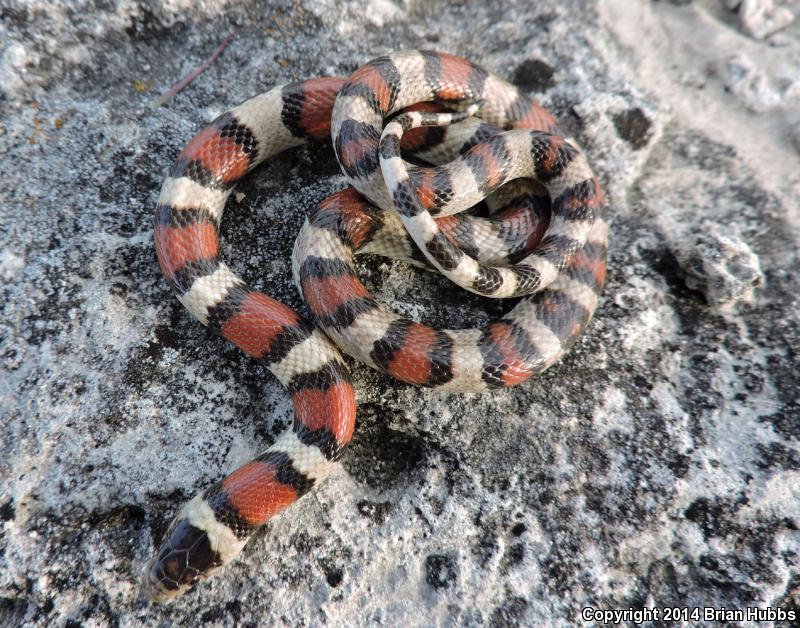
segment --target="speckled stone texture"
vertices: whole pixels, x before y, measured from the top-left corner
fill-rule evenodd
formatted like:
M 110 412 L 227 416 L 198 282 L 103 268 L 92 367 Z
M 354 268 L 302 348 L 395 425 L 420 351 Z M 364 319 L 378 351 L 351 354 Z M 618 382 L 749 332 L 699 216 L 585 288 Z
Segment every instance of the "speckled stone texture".
M 511 626 L 580 624 L 583 607 L 756 606 L 800 611 L 800 384 L 798 374 L 800 150 L 797 145 L 800 41 L 799 21 L 756 40 L 722 0 L 659 2 L 620 0 L 467 3 L 317 0 L 269 3 L 33 1 L 0 3 L 0 366 L 0 624 L 46 626 L 297 625 Z M 595 319 L 577 346 L 542 378 L 515 389 L 480 396 L 442 395 L 400 384 L 353 363 L 360 410 L 353 447 L 335 476 L 265 528 L 230 569 L 169 606 L 153 606 L 138 595 L 139 570 L 182 502 L 267 446 L 292 418 L 289 397 L 267 371 L 192 320 L 172 296 L 157 267 L 152 242 L 152 212 L 164 172 L 191 135 L 219 112 L 269 87 L 300 78 L 348 73 L 380 52 L 421 46 L 467 56 L 537 95 L 584 145 L 609 194 L 612 224 L 608 287 Z M 331 149 L 293 151 L 257 172 L 230 202 L 222 228 L 224 258 L 255 286 L 300 309 L 290 275 L 290 249 L 303 218 L 324 196 L 343 186 Z M 362 261 L 362 275 L 381 300 L 425 322 L 464 326 L 486 321 L 511 306 L 459 293 L 443 280 L 379 258 Z M 165 107 L 153 110 L 148 103 L 207 56 L 232 27 L 236 38 L 213 66 Z M 797 2 L 774 3 L 797 13 Z

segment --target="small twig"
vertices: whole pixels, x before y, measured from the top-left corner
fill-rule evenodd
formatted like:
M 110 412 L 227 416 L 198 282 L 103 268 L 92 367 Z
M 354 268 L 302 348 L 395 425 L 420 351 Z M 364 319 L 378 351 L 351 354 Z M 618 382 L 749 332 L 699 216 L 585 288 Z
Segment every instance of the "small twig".
M 194 80 L 208 68 L 228 45 L 234 37 L 234 32 L 230 31 L 223 40 L 210 56 L 188 75 L 171 86 L 168 90 L 158 97 L 152 102 L 152 106 L 156 108 L 165 104 L 190 83 Z

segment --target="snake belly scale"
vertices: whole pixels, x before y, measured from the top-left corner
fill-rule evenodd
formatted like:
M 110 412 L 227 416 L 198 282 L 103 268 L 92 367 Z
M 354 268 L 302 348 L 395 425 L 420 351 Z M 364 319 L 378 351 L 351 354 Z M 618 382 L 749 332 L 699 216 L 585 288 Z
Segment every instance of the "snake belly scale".
M 143 590 L 153 599 L 170 599 L 234 559 L 257 529 L 329 475 L 352 439 L 356 414 L 355 390 L 339 350 L 404 382 L 439 389 L 478 392 L 520 384 L 553 364 L 575 341 L 591 319 L 604 284 L 607 241 L 606 211 L 600 186 L 576 142 L 564 137 L 552 115 L 515 87 L 466 60 L 442 52 L 404 51 L 376 58 L 347 78 L 318 78 L 274 88 L 222 114 L 188 143 L 172 166 L 162 188 L 155 212 L 155 242 L 159 265 L 174 293 L 194 317 L 263 363 L 291 393 L 295 421 L 267 450 L 182 506 L 144 572 Z M 292 272 L 311 320 L 247 285 L 219 257 L 219 226 L 225 204 L 235 184 L 261 162 L 288 148 L 330 139 L 349 186 L 321 202 L 306 220 L 294 245 Z M 353 256 L 359 252 L 386 255 L 442 273 L 459 286 L 487 297 L 522 297 L 506 316 L 480 329 L 441 330 L 400 317 L 374 299 L 354 273 Z M 465 211 L 482 202 L 491 209 L 489 218 Z

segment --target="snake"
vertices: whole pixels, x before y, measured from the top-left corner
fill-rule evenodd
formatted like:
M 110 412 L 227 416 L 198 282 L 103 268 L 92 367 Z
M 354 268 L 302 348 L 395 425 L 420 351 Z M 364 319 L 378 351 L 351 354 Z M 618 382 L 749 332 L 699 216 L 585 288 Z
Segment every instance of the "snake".
M 605 280 L 608 230 L 603 190 L 576 141 L 566 136 L 551 113 L 512 84 L 469 61 L 444 52 L 413 50 L 378 56 L 347 77 L 321 77 L 275 87 L 223 113 L 193 137 L 170 168 L 156 204 L 153 239 L 161 271 L 180 302 L 200 322 L 264 364 L 290 393 L 294 409 L 294 421 L 264 452 L 192 498 L 176 514 L 156 552 L 143 568 L 143 592 L 157 602 L 172 599 L 234 560 L 257 529 L 302 497 L 333 471 L 354 435 L 357 397 L 342 352 L 405 383 L 441 390 L 475 392 L 516 386 L 553 365 L 577 339 L 595 313 Z M 306 217 L 292 250 L 292 275 L 307 310 L 307 317 L 248 285 L 219 256 L 219 229 L 225 204 L 236 183 L 261 163 L 290 148 L 330 142 L 348 187 L 327 197 Z M 441 274 L 460 287 L 488 298 L 519 298 L 507 314 L 481 328 L 441 329 L 406 319 L 377 301 L 358 278 L 353 259 L 360 253 L 382 254 Z

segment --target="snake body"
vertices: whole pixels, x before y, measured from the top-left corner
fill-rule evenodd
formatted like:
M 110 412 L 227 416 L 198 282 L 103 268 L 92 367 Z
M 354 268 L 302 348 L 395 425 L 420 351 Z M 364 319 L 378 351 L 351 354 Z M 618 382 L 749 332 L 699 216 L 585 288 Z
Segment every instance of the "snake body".
M 552 365 L 577 338 L 594 313 L 604 283 L 607 233 L 602 191 L 578 146 L 562 134 L 553 116 L 517 88 L 464 59 L 440 52 L 410 51 L 378 57 L 347 78 L 319 78 L 274 88 L 221 115 L 188 143 L 170 170 L 156 207 L 155 242 L 160 267 L 177 297 L 197 319 L 264 363 L 291 393 L 296 417 L 291 427 L 263 453 L 188 502 L 176 516 L 162 544 L 145 569 L 144 590 L 155 599 L 170 599 L 234 558 L 257 528 L 302 496 L 331 472 L 352 438 L 355 419 L 355 391 L 338 349 L 407 383 L 452 390 L 477 391 L 516 385 Z M 312 321 L 266 295 L 250 288 L 218 256 L 218 230 L 225 202 L 237 182 L 261 162 L 289 148 L 330 138 L 349 187 L 329 197 L 307 218 L 296 241 L 292 258 L 293 275 Z M 352 262 L 354 253 L 379 253 L 438 271 L 468 290 L 490 297 L 522 296 L 509 314 L 481 329 L 445 330 L 406 320 L 377 303 L 356 276 Z M 487 219 L 463 212 L 483 200 L 496 212 Z M 415 154 L 413 166 L 402 159 L 401 150 Z

